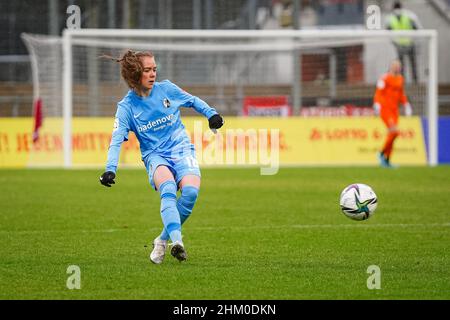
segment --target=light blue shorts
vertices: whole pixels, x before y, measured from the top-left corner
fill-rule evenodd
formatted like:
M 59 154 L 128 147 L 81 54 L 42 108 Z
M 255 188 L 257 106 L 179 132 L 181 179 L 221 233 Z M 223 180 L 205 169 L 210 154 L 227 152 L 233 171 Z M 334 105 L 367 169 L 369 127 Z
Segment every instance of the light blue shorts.
M 153 177 L 155 172 L 157 168 L 162 165 L 167 166 L 174 176 L 177 186 L 183 177 L 187 175 L 195 175 L 201 177 L 199 166 L 195 154 L 195 150 L 192 149 L 190 153 L 182 157 L 178 158 L 165 157 L 160 155 L 150 155 L 144 159 L 145 166 L 149 177 L 149 181 L 151 186 L 156 190 L 156 188 Z

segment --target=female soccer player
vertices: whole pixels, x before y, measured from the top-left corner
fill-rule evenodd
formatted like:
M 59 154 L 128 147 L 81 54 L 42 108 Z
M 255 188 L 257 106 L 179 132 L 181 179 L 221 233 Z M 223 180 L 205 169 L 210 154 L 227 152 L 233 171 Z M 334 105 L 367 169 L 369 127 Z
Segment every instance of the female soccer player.
M 156 82 L 157 68 L 154 55 L 150 52 L 136 52 L 129 50 L 119 59 L 113 59 L 120 63 L 122 76 L 130 89 L 123 99 L 118 103 L 112 136 L 107 159 L 106 170 L 100 178 L 100 183 L 110 188 L 114 181 L 122 142 L 128 140 L 129 131 L 134 132 L 140 144 L 142 159 L 148 172 L 150 185 L 160 193 L 161 203 L 160 211 L 164 227 L 161 233 L 153 242 L 153 249 L 150 255 L 150 260 L 156 264 L 162 263 L 164 258 L 169 238 L 172 242 L 171 254 L 180 261 L 186 260 L 187 256 L 182 239 L 181 226 L 191 214 L 198 195 L 200 184 L 200 172 L 196 158 L 194 146 L 185 132 L 185 128 L 180 119 L 180 107 L 191 107 L 208 118 L 210 128 L 215 130 L 223 126 L 223 119 L 214 109 L 200 99 L 184 91 L 168 80 Z M 177 189 L 181 189 L 181 196 L 177 199 Z
M 375 94 L 373 107 L 376 114 L 380 115 L 388 130 L 387 136 L 383 148 L 378 155 L 381 167 L 391 167 L 390 160 L 395 140 L 399 134 L 398 128 L 399 108 L 398 109 L 399 104 L 403 104 L 405 111 L 405 115 L 410 116 L 412 115 L 412 109 L 404 92 L 404 79 L 401 74 L 402 66 L 400 60 L 395 60 L 390 64 L 389 72 L 385 74 L 378 80 Z

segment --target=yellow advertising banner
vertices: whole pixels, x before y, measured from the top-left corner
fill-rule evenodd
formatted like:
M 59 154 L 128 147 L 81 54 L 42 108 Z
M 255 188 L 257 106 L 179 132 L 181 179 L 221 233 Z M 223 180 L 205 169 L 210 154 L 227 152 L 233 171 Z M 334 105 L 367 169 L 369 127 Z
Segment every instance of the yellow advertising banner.
M 302 165 L 378 165 L 376 152 L 381 149 L 385 139 L 386 129 L 380 119 L 372 117 L 335 118 L 302 118 L 298 117 L 282 118 L 261 118 L 226 117 L 224 126 L 214 135 L 208 128 L 207 119 L 200 117 L 184 117 L 183 122 L 197 150 L 197 159 L 200 165 Z M 32 143 L 32 132 L 33 120 L 29 118 L 0 118 L 0 167 L 22 167 L 63 166 L 62 119 L 54 118 L 46 118 L 37 143 Z M 72 162 L 75 167 L 83 167 L 90 166 L 101 167 L 105 165 L 114 119 L 110 118 L 74 118 L 72 132 L 73 155 Z M 426 165 L 426 153 L 420 117 L 400 118 L 399 124 L 400 134 L 395 144 L 391 161 L 396 164 L 417 165 Z M 134 134 L 130 133 L 129 140 L 122 145 L 119 166 L 143 166 L 140 157 L 139 144 Z
M 55 167 L 62 166 L 64 162 L 63 155 L 63 121 L 59 118 L 46 118 L 40 131 L 38 141 L 33 144 L 32 137 L 33 118 L 0 118 L 0 167 Z M 99 167 L 105 164 L 114 121 L 114 118 L 74 118 L 72 122 L 72 162 L 74 166 L 92 166 Z M 123 144 L 120 159 L 121 164 L 139 165 L 140 161 L 139 143 L 134 135 L 130 133 L 130 140 Z

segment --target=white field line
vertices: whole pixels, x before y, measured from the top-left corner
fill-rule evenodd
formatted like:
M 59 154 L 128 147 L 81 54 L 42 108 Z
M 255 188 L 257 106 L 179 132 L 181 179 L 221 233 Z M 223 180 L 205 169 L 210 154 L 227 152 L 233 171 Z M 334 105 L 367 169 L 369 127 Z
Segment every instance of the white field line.
M 225 227 L 221 226 L 187 227 L 191 230 L 211 231 L 230 230 L 255 230 L 278 229 L 341 229 L 384 228 L 433 228 L 450 227 L 450 222 L 444 223 L 418 224 L 364 224 L 364 222 L 355 222 L 356 223 L 348 224 L 307 224 L 303 225 L 299 224 L 289 225 L 273 225 L 235 226 Z M 111 233 L 125 231 L 131 231 L 136 232 L 136 229 L 128 228 L 114 228 L 116 229 L 80 230 L 75 230 L 71 229 L 67 230 L 0 230 L 0 234 L 34 234 L 57 233 Z M 146 231 L 161 230 L 161 227 L 154 227 L 138 231 Z

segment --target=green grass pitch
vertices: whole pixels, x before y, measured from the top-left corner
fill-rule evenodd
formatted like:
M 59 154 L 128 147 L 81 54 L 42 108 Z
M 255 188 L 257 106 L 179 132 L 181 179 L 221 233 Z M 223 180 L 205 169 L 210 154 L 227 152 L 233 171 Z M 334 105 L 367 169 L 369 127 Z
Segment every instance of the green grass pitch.
M 168 254 L 162 265 L 153 265 L 148 258 L 151 240 L 159 233 L 162 225 L 159 212 L 159 195 L 149 187 L 145 169 L 119 170 L 115 185 L 111 188 L 102 187 L 97 180 L 102 170 L 0 170 L 0 299 L 450 299 L 450 166 L 432 168 L 407 167 L 390 170 L 378 168 L 282 168 L 275 176 L 261 176 L 258 169 L 203 169 L 200 195 L 192 216 L 183 228 L 184 240 L 189 257 L 187 262 L 181 264 Z M 346 185 L 357 182 L 365 183 L 373 187 L 379 198 L 378 209 L 370 220 L 359 222 L 350 220 L 340 212 L 338 200 L 341 191 Z M 81 271 L 81 289 L 69 290 L 66 286 L 69 265 L 78 265 Z M 372 265 L 380 266 L 381 289 L 368 289 L 367 280 L 371 276 L 366 270 Z

